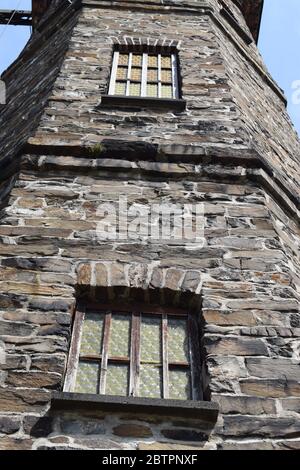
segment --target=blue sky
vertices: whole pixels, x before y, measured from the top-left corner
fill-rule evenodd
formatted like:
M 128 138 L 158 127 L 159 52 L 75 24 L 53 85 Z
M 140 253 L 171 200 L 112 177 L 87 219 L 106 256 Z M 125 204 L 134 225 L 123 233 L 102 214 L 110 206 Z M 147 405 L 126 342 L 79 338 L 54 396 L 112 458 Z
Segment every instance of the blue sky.
M 300 0 L 265 0 L 265 4 L 259 43 L 259 47 L 265 61 L 272 75 L 278 83 L 280 87 L 284 89 L 289 104 L 288 109 L 295 126 L 300 135 L 300 19 Z M 15 59 L 30 36 L 30 27 L 11 26 L 7 27 L 0 25 L 0 74 Z M 25 10 L 31 8 L 31 0 L 0 0 L 0 9 L 17 8 Z

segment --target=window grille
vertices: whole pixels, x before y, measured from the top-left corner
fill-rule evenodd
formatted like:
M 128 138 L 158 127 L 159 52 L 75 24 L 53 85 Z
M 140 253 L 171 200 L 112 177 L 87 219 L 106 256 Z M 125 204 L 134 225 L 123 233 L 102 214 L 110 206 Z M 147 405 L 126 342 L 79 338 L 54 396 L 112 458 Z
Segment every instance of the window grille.
M 65 391 L 72 391 L 78 393 L 84 393 L 155 398 L 163 398 L 187 400 L 192 399 L 197 400 L 202 399 L 200 373 L 199 331 L 196 316 L 180 310 L 147 307 L 126 309 L 107 306 L 81 306 L 76 312 L 66 378 Z
M 177 53 L 164 53 L 132 52 L 128 51 L 115 51 L 113 57 L 113 62 L 108 95 L 113 95 L 137 97 L 162 98 L 169 99 L 179 99 L 178 68 Z

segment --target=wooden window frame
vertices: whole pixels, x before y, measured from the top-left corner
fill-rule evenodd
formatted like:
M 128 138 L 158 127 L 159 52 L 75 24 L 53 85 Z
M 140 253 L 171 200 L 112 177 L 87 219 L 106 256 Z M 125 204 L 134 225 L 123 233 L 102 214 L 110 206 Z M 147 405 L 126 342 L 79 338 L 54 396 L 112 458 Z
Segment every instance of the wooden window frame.
M 171 61 L 171 82 L 166 83 L 172 86 L 172 97 L 167 99 L 177 100 L 180 99 L 179 78 L 179 69 L 178 52 L 162 52 L 158 49 L 150 52 L 140 52 L 133 49 L 128 46 L 126 49 L 122 50 L 121 54 L 128 54 L 129 58 L 128 63 L 128 71 L 126 79 L 117 80 L 117 73 L 119 65 L 120 50 L 114 50 L 113 54 L 113 58 L 109 84 L 108 91 L 108 96 L 116 96 L 120 97 L 125 96 L 129 98 L 143 98 L 166 99 L 166 98 L 162 96 L 162 87 L 164 83 L 161 79 L 161 73 L 164 68 L 161 64 L 161 59 L 164 55 L 170 57 Z M 140 54 L 142 57 L 142 65 L 138 68 L 141 68 L 141 82 L 130 79 L 130 76 L 132 64 L 132 58 L 133 54 Z M 158 65 L 157 69 L 158 73 L 158 80 L 154 82 L 148 80 L 147 74 L 148 68 L 148 57 L 153 55 L 158 57 Z M 151 96 L 147 96 L 147 84 L 157 84 L 158 90 L 158 95 L 155 97 Z M 130 95 L 130 83 L 141 83 L 141 87 L 140 95 Z M 123 82 L 126 84 L 125 89 L 125 95 L 117 95 L 115 92 L 116 82 Z
M 79 303 L 75 311 L 70 349 L 65 378 L 64 392 L 74 392 L 79 360 L 101 363 L 98 394 L 105 395 L 107 367 L 108 362 L 118 364 L 127 364 L 129 368 L 129 382 L 128 395 L 123 396 L 138 397 L 140 366 L 148 361 L 142 361 L 140 352 L 141 348 L 140 333 L 141 315 L 161 316 L 162 361 L 161 365 L 162 369 L 162 399 L 169 399 L 169 385 L 168 378 L 170 369 L 190 370 L 191 400 L 203 400 L 203 394 L 201 385 L 201 361 L 199 337 L 199 328 L 196 315 L 180 309 L 137 305 L 127 306 L 115 304 L 111 305 L 103 304 L 87 304 Z M 101 355 L 80 355 L 80 347 L 86 310 L 98 311 L 105 314 L 102 351 Z M 125 315 L 131 319 L 131 345 L 129 357 L 108 356 L 109 339 L 113 312 L 118 315 Z M 188 347 L 189 361 L 169 362 L 168 357 L 168 318 L 187 318 Z

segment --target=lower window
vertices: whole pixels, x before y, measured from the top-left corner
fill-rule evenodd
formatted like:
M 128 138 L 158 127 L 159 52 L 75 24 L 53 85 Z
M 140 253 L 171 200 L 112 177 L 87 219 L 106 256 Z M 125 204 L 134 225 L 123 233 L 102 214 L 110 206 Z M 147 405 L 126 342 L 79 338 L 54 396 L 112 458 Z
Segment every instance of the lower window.
M 127 308 L 117 306 L 91 305 L 80 305 L 76 311 L 64 390 L 79 393 L 84 393 L 189 400 L 202 400 L 201 381 L 201 365 L 199 343 L 199 330 L 196 315 L 179 310 L 147 306 Z

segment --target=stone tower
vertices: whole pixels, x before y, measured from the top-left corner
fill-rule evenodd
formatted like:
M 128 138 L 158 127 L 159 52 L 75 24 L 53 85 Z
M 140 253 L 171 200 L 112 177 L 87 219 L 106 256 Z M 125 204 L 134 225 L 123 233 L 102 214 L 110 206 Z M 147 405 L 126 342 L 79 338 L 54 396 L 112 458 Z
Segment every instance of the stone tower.
M 285 97 L 266 69 L 256 47 L 263 0 L 107 0 L 53 1 L 35 2 L 33 36 L 19 57 L 2 76 L 7 88 L 7 103 L 0 108 L 0 197 L 1 201 L 0 260 L 0 449 L 300 449 L 299 185 L 300 143 L 285 110 Z M 190 238 L 180 230 L 182 218 L 201 228 L 201 237 Z M 169 207 L 184 208 L 181 218 L 166 214 Z M 161 236 L 171 218 L 170 236 Z M 102 234 L 105 221 L 108 236 Z

